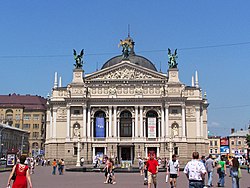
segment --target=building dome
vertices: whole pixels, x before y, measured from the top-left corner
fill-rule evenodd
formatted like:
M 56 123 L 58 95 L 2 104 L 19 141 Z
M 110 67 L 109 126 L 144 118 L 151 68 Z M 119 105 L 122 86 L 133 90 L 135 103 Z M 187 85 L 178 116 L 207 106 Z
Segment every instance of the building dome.
M 132 54 L 134 55 L 129 55 L 128 59 L 125 59 L 130 61 L 130 62 L 138 65 L 149 69 L 152 70 L 157 71 L 156 66 L 155 68 L 154 64 L 144 57 L 138 55 Z M 101 69 L 102 69 L 113 66 L 114 65 L 119 63 L 123 60 L 124 60 L 122 55 L 118 55 L 120 56 L 116 56 L 110 59 L 103 65 Z

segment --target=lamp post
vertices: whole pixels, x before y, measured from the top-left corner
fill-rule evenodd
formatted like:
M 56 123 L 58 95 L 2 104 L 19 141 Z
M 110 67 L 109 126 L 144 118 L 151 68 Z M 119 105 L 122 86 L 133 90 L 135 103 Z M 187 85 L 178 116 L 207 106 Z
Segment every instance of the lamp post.
M 22 135 L 21 148 L 21 156 L 23 153 L 23 147 L 25 146 L 24 143 L 24 135 L 28 133 L 23 133 Z
M 0 150 L 0 155 L 2 158 L 2 131 L 8 127 L 2 127 L 2 129 L 0 131 L 0 147 L 1 145 Z
M 79 131 L 78 127 L 74 128 L 76 129 L 77 143 L 77 157 L 76 166 L 78 167 L 82 166 L 80 164 L 80 148 L 81 150 L 80 146 L 81 148 L 80 143 L 80 129 Z

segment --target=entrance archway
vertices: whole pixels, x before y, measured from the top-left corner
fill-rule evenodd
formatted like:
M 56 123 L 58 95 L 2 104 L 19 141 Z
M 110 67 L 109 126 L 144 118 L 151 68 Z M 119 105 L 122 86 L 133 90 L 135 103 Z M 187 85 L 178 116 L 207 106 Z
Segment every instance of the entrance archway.
M 131 112 L 130 112 L 126 110 L 126 111 L 121 112 L 120 117 L 120 137 L 132 137 L 132 116 Z

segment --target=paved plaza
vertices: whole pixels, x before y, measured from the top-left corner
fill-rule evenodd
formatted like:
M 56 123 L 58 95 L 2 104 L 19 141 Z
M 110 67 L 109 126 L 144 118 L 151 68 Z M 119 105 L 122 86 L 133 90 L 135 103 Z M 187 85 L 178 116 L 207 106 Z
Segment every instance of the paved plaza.
M 93 172 L 89 173 L 83 172 L 67 172 L 63 175 L 59 175 L 53 176 L 51 173 L 52 167 L 44 167 L 38 166 L 35 170 L 35 174 L 31 174 L 33 186 L 35 188 L 78 188 L 82 187 L 83 188 L 104 188 L 109 187 L 126 188 L 130 187 L 137 188 L 147 188 L 143 183 L 143 177 L 138 173 L 117 173 L 116 175 L 117 181 L 117 185 L 104 184 L 104 173 Z M 246 188 L 250 187 L 250 174 L 247 174 L 245 170 L 242 170 L 243 177 L 240 181 L 240 188 Z M 178 183 L 177 187 L 184 188 L 188 187 L 188 181 L 182 171 L 178 179 Z M 165 184 L 165 173 L 161 172 L 158 176 L 158 188 L 162 188 L 165 187 L 170 188 L 169 184 Z M 0 174 L 0 188 L 5 188 L 6 186 L 7 180 L 10 172 L 4 172 Z M 225 179 L 226 183 L 226 187 L 231 187 L 231 178 L 227 176 Z M 217 174 L 215 174 L 213 182 L 215 186 L 218 179 Z

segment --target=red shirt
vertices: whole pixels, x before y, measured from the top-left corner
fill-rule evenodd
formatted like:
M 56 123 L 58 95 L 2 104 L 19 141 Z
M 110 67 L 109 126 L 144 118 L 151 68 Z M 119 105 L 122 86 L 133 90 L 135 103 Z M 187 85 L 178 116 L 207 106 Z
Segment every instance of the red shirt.
M 156 174 L 157 167 L 158 165 L 158 161 L 154 159 L 151 159 L 147 161 L 147 165 L 148 171 L 152 173 L 152 174 Z

